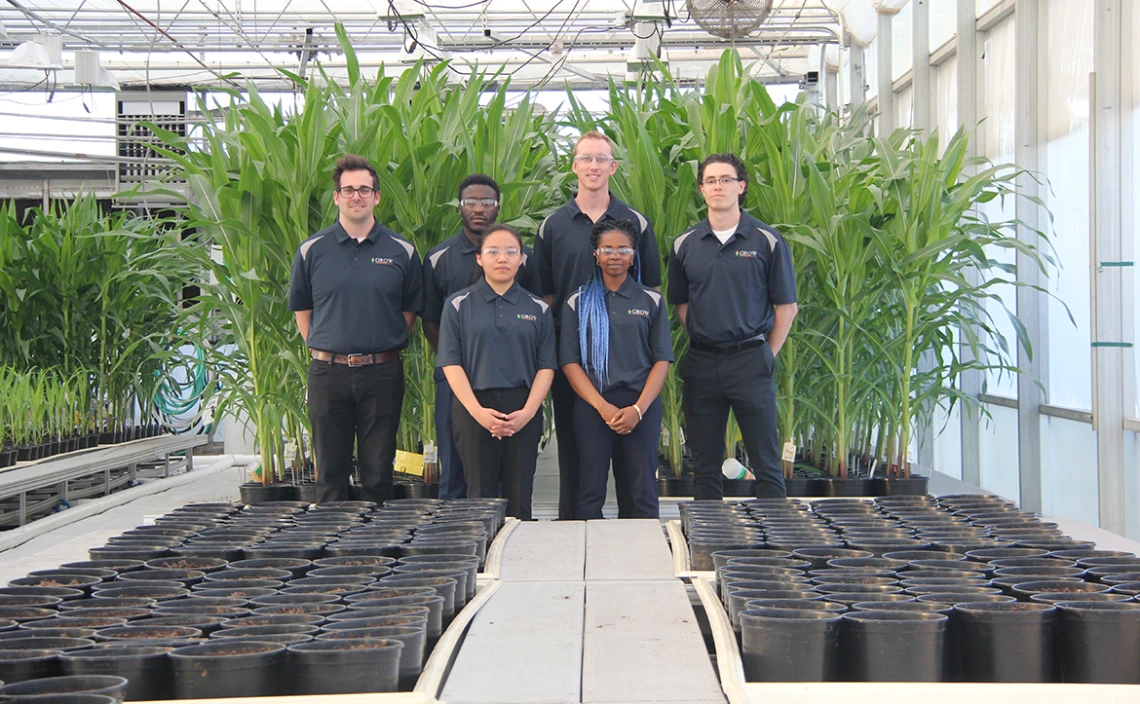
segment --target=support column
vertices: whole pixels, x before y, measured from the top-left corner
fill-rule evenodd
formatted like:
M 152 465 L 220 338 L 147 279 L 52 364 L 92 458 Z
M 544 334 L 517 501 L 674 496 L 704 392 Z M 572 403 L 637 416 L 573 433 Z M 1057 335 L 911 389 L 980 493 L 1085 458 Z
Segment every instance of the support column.
M 912 0 L 913 79 L 912 84 L 912 106 L 913 116 L 912 127 L 921 131 L 928 136 L 933 127 L 934 88 L 931 77 L 929 27 L 929 0 Z
M 1121 72 L 1123 7 L 1121 0 L 1096 0 L 1094 14 L 1094 77 L 1091 85 L 1092 131 L 1092 232 L 1093 308 L 1092 312 L 1093 366 L 1093 421 L 1097 436 L 1097 455 L 1100 527 L 1123 536 L 1126 530 L 1126 492 L 1123 444 L 1124 392 L 1120 380 L 1124 378 L 1124 342 L 1122 254 L 1123 250 L 1122 185 L 1122 95 Z
M 878 83 L 878 112 L 879 134 L 884 138 L 890 135 L 895 129 L 894 118 L 894 100 L 892 75 L 893 71 L 892 64 L 893 41 L 892 34 L 892 15 L 878 14 L 879 31 L 877 39 Z
M 957 0 L 957 112 L 959 125 L 972 133 L 968 146 L 967 158 L 973 158 L 979 154 L 978 106 L 978 34 L 976 30 L 976 0 Z M 980 415 L 977 410 L 963 406 L 960 413 L 962 480 L 975 486 L 981 486 Z M 964 371 L 960 377 L 962 391 L 971 399 L 978 399 L 982 386 L 982 375 L 980 371 Z M 968 345 L 959 344 L 959 353 L 964 363 L 974 360 Z M 978 273 L 971 269 L 966 272 L 967 281 L 974 286 L 978 283 Z M 952 134 L 941 134 L 939 139 L 948 140 Z
M 1039 239 L 1036 233 L 1041 223 L 1040 206 L 1028 199 L 1040 196 L 1038 184 L 1031 175 L 1039 169 L 1039 140 L 1038 113 L 1040 104 L 1039 75 L 1039 8 L 1036 2 L 1020 2 L 1015 12 L 1016 57 L 1015 126 L 1017 144 L 1015 160 L 1019 168 L 1028 172 L 1019 178 L 1019 197 L 1016 204 L 1016 216 L 1021 224 L 1017 228 L 1018 238 L 1030 246 L 1037 246 Z M 1030 358 L 1025 347 L 1017 344 L 1017 363 L 1022 372 L 1018 377 L 1018 424 L 1020 488 L 1019 503 L 1025 511 L 1040 512 L 1042 508 L 1042 480 L 1040 446 L 1040 407 L 1042 396 L 1038 383 L 1043 377 L 1040 355 Z M 1034 352 L 1041 350 L 1044 341 L 1041 332 L 1040 321 L 1044 308 L 1041 295 L 1034 287 L 1040 283 L 1038 265 L 1030 258 L 1018 253 L 1016 261 L 1018 280 L 1025 285 L 1017 287 L 1016 308 Z
M 850 95 L 850 105 L 853 110 L 864 104 L 866 100 L 865 57 L 864 48 L 855 43 L 848 35 L 849 54 L 848 72 Z
M 912 0 L 912 109 L 913 117 L 911 126 L 920 132 L 922 137 L 928 137 L 933 127 L 932 113 L 933 89 L 931 78 L 929 38 L 929 0 Z M 929 469 L 934 466 L 934 408 L 930 408 L 928 413 L 920 415 L 917 430 L 917 460 L 920 465 Z M 920 371 L 928 372 L 935 366 L 934 352 L 924 352 L 919 361 Z

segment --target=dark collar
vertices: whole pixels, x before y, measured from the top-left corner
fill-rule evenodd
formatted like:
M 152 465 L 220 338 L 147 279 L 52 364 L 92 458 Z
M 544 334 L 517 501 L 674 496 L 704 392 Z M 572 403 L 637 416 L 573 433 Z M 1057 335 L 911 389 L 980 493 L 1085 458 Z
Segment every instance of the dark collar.
M 627 275 L 626 279 L 617 291 L 610 291 L 607 287 L 606 292 L 608 294 L 619 295 L 627 299 L 631 299 L 633 295 L 639 286 L 633 276 Z
M 608 192 L 609 198 L 609 204 L 601 220 L 609 219 L 613 220 L 622 219 L 628 219 L 628 214 L 623 211 L 628 210 L 628 206 L 614 196 L 612 192 Z M 583 213 L 576 202 L 577 191 L 575 191 L 566 206 L 570 217 L 573 218 Z
M 487 302 L 491 302 L 500 295 L 493 290 L 485 278 L 480 278 L 476 286 L 483 299 Z M 522 289 L 516 281 L 501 297 L 514 305 L 518 304 Z
M 348 240 L 352 239 L 343 227 L 338 218 L 332 229 L 338 243 L 342 244 Z M 367 241 L 375 243 L 383 228 L 378 221 L 374 219 L 374 223 L 372 228 L 366 238 Z
M 468 254 L 478 251 L 477 245 L 473 244 L 467 236 L 462 227 L 455 236 L 455 238 L 460 248 L 461 253 Z

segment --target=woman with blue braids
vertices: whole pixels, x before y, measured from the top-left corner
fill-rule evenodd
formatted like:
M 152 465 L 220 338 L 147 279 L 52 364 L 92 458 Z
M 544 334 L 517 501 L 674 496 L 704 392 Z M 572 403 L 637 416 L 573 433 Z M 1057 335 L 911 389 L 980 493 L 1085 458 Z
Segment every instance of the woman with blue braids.
M 566 300 L 562 312 L 563 329 L 558 357 L 563 371 L 578 396 L 573 413 L 580 458 L 580 477 L 576 516 L 581 520 L 603 518 L 607 479 L 615 451 L 624 457 L 634 518 L 658 518 L 658 504 L 656 486 L 657 453 L 662 415 L 659 395 L 673 357 L 668 313 L 661 294 L 638 282 L 637 225 L 627 220 L 606 220 L 596 224 L 590 234 L 596 265 L 588 282 Z

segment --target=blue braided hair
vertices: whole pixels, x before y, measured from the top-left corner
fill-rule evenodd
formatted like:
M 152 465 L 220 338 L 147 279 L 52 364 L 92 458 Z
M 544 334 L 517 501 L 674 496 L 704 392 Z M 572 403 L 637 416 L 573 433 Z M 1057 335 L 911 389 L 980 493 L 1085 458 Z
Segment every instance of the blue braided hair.
M 595 263 L 589 280 L 578 289 L 579 343 L 583 369 L 596 379 L 600 391 L 608 382 L 608 368 L 610 323 L 605 301 L 606 292 L 600 267 Z M 639 234 L 637 227 L 630 220 L 609 220 L 596 223 L 591 230 L 590 239 L 592 249 L 596 251 L 602 235 L 614 231 L 625 233 L 636 252 Z M 631 274 L 640 282 L 640 255 L 635 253 Z

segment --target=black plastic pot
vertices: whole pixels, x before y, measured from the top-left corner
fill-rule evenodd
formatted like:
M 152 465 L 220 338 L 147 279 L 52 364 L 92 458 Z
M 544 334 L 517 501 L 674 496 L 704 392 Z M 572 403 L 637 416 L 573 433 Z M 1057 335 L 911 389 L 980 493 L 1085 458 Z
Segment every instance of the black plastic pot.
M 290 484 L 274 483 L 264 486 L 259 483 L 244 483 L 239 488 L 242 504 L 255 505 L 275 501 L 296 501 L 299 497 L 297 487 Z
M 33 632 L 30 637 L 10 640 L 0 640 L 0 651 L 39 650 L 51 650 L 66 651 L 82 649 L 91 646 L 94 641 L 87 639 L 51 637 L 35 637 Z
M 1140 684 L 1140 621 L 1140 603 L 1130 602 L 1062 602 L 1058 603 L 1060 628 L 1059 651 L 1063 682 L 1073 683 Z
M 199 629 L 182 626 L 151 626 L 145 621 L 135 622 L 141 624 L 123 627 L 104 629 L 97 634 L 97 638 L 102 641 L 130 641 L 130 642 L 181 639 L 197 639 L 202 637 L 203 633 Z
M 837 677 L 839 658 L 839 635 L 842 616 L 828 610 L 762 608 L 742 611 L 739 615 L 742 638 L 742 657 L 746 680 L 762 682 L 771 681 L 832 681 Z
M 403 642 L 393 639 L 349 639 L 316 641 L 289 646 L 287 658 L 293 694 L 332 694 L 362 692 L 390 692 L 398 690 L 400 654 L 404 646 Z
M 107 696 L 119 702 L 123 701 L 127 680 L 122 677 L 106 675 L 86 675 L 82 676 L 60 676 L 44 678 L 0 686 L 0 700 L 10 697 L 36 697 L 46 695 L 75 694 L 93 694 Z
M 657 479 L 658 496 L 667 497 L 689 497 L 693 496 L 694 490 L 694 481 L 692 477 L 686 477 L 678 478 L 674 477 L 662 476 Z
M 959 660 L 963 680 L 973 682 L 1057 682 L 1055 651 L 1056 610 L 1047 604 L 1004 603 L 970 603 L 955 605 L 954 612 L 960 643 Z
M 330 641 L 379 638 L 400 641 L 405 645 L 400 652 L 399 673 L 399 690 L 408 691 L 414 687 L 420 675 L 425 657 L 426 632 L 422 627 L 412 626 L 388 626 L 360 629 L 330 631 L 318 636 L 318 641 Z
M 169 656 L 172 665 L 174 698 L 183 699 L 280 695 L 284 691 L 282 674 L 286 665 L 286 648 L 281 645 L 262 642 L 226 642 L 222 641 L 176 649 Z
M 811 495 L 825 497 L 861 497 L 874 495 L 874 480 L 853 478 L 844 479 L 829 477 L 809 480 L 814 483 Z
M 263 559 L 247 559 L 231 563 L 226 567 L 230 570 L 253 569 L 262 569 L 285 570 L 289 571 L 294 579 L 304 577 L 313 565 L 312 561 L 293 558 L 267 558 Z
M 872 490 L 875 496 L 922 495 L 927 494 L 929 481 L 928 477 L 913 476 L 908 478 L 900 477 L 894 477 L 876 478 L 872 480 Z
M 53 649 L 32 650 L 28 648 L 6 651 L 0 650 L 0 681 L 10 683 L 55 676 L 59 673 L 59 666 L 58 657 L 64 651 Z
M 843 615 L 841 659 L 845 664 L 847 678 L 856 681 L 941 681 L 944 673 L 944 652 L 947 617 L 936 613 L 893 611 L 853 611 Z
M 443 618 L 445 623 L 449 623 L 455 614 L 456 590 L 458 583 L 455 579 L 447 577 L 427 577 L 396 575 L 391 575 L 381 579 L 377 584 L 394 586 L 398 587 L 405 586 L 413 587 L 430 586 L 435 589 L 438 595 L 444 597 Z
M 168 699 L 171 695 L 171 675 L 170 662 L 167 655 L 173 649 L 169 647 L 139 646 L 126 646 L 122 647 L 87 650 L 63 654 L 60 658 L 60 670 L 65 675 L 109 675 L 125 678 L 127 682 L 124 699 L 129 700 L 151 700 Z

